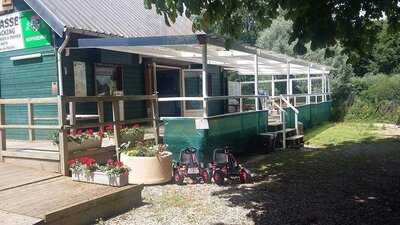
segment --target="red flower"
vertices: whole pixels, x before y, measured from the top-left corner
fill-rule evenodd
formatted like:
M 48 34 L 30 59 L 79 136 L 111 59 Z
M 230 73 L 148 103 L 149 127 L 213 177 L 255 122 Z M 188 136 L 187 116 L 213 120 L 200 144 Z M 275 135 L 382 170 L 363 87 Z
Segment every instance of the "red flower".
M 115 167 L 123 167 L 124 166 L 123 162 L 119 161 L 115 161 L 114 164 Z
M 93 136 L 94 132 L 93 129 L 88 129 L 87 132 L 90 136 Z
M 98 134 L 98 136 L 103 137 L 104 137 L 104 132 L 103 131 L 99 131 Z
M 82 135 L 83 131 L 80 129 L 78 130 L 77 130 L 76 134 L 78 135 Z
M 134 128 L 140 128 L 140 124 L 135 124 L 131 127 Z
M 69 167 L 74 167 L 76 163 L 76 160 L 74 159 L 72 160 L 68 160 L 67 163 Z
M 105 127 L 106 131 L 112 131 L 113 130 L 113 126 L 111 125 L 109 125 Z
M 95 165 L 96 161 L 95 159 L 88 157 L 83 157 L 79 159 L 80 162 L 88 167 L 93 167 L 91 166 Z

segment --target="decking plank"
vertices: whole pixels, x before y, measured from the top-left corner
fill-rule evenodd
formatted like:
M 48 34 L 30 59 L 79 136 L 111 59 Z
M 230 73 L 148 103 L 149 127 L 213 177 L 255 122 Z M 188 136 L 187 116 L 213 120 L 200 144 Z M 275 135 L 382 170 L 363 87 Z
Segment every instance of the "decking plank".
M 91 201 L 94 199 L 117 192 L 129 187 L 129 186 L 122 188 L 116 188 L 107 186 L 75 182 L 74 182 L 68 177 L 58 177 L 56 178 L 29 185 L 0 192 L 0 209 L 33 217 L 44 218 L 47 213 L 84 202 Z
M 18 167 L 10 164 L 4 163 L 0 163 L 0 191 L 1 191 L 22 185 L 52 178 L 60 176 L 61 174 L 42 171 L 34 170 L 22 167 Z
M 0 210 L 0 224 L 9 225 L 43 225 L 44 223 L 43 219 L 31 217 L 13 213 L 11 213 Z
M 58 174 L 39 171 L 28 168 L 13 165 L 4 163 L 0 163 L 0 184 L 4 185 L 0 192 L 0 211 L 17 214 L 13 220 L 18 224 L 25 224 L 23 223 L 18 223 L 19 219 L 27 218 L 38 218 L 45 221 L 45 225 L 80 225 L 92 223 L 98 218 L 106 218 L 122 212 L 135 206 L 141 203 L 141 192 L 144 186 L 138 185 L 130 185 L 119 188 L 101 185 L 76 182 L 72 181 L 70 177 L 65 177 Z M 2 223 L 0 213 L 0 224 L 13 224 L 11 223 Z M 17 215 L 23 216 L 21 218 Z

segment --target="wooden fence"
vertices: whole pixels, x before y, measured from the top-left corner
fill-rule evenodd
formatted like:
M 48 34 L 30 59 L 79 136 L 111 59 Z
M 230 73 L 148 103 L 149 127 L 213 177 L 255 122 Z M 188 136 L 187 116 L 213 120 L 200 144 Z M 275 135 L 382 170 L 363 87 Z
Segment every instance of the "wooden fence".
M 63 96 L 44 98 L 32 98 L 10 99 L 0 99 L 0 160 L 3 160 L 3 151 L 7 151 L 6 129 L 27 129 L 30 142 L 34 139 L 34 131 L 43 129 L 46 130 L 59 130 L 59 152 L 60 170 L 62 174 L 67 175 L 68 171 L 67 161 L 69 160 L 69 153 L 67 141 L 68 130 L 91 128 L 98 128 L 102 129 L 106 126 L 113 126 L 114 130 L 114 138 L 117 157 L 119 157 L 120 135 L 120 129 L 121 125 L 137 123 L 152 122 L 154 130 L 156 144 L 159 138 L 158 111 L 158 107 L 156 103 L 157 95 L 137 95 L 133 96 L 93 96 L 85 97 Z M 126 102 L 138 101 L 151 101 L 151 117 L 126 120 L 120 120 L 119 102 Z M 50 118 L 58 121 L 57 125 L 38 125 L 34 124 L 35 119 L 33 114 L 33 105 L 38 104 L 56 104 L 58 109 L 58 114 L 57 118 Z M 27 124 L 6 124 L 5 105 L 27 105 L 27 114 L 28 120 Z M 76 103 L 97 103 L 97 114 L 98 122 L 92 123 L 77 123 Z M 112 106 L 112 111 L 113 119 L 109 122 L 105 122 L 104 117 L 104 102 L 110 102 Z M 69 116 L 67 113 L 67 106 L 69 109 Z

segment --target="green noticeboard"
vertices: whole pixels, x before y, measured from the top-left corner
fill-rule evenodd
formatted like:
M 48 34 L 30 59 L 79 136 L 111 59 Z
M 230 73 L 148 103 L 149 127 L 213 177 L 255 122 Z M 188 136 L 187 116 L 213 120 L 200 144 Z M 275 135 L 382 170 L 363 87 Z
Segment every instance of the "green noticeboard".
M 35 13 L 32 11 L 21 11 L 23 12 L 18 12 L 0 16 L 0 52 L 9 51 L 27 48 L 31 48 L 45 46 L 51 44 L 51 30 L 47 24 Z

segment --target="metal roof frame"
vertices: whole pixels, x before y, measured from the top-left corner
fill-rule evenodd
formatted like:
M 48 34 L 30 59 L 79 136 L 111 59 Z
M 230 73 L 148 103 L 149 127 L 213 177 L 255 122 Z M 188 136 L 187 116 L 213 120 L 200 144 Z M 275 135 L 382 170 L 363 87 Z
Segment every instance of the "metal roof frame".
M 254 47 L 237 44 L 233 44 L 229 50 L 225 48 L 225 45 L 222 39 L 209 36 L 205 34 L 195 34 L 191 35 L 165 36 L 127 38 L 85 38 L 77 40 L 77 48 L 96 48 L 133 53 L 152 57 L 167 58 L 195 63 L 201 63 L 201 53 L 202 55 L 201 45 L 208 44 L 208 63 L 221 66 L 230 70 L 234 70 L 245 75 L 254 75 L 254 65 L 253 58 L 255 54 L 259 57 L 259 61 L 260 75 L 282 75 L 287 74 L 289 63 L 290 65 L 290 75 L 307 74 L 309 66 L 311 74 L 325 74 L 329 73 L 330 67 L 302 60 Z

